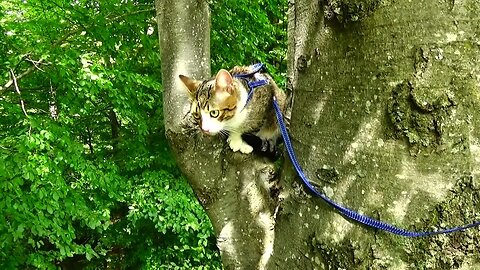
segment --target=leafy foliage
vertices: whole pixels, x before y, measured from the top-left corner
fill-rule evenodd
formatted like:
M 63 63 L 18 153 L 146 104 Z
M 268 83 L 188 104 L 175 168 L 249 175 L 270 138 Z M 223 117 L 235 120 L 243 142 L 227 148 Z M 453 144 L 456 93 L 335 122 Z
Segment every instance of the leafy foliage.
M 280 87 L 285 87 L 286 67 L 286 56 L 287 0 L 262 0 L 258 1 L 244 0 L 212 0 L 211 4 L 212 24 L 211 44 L 212 52 L 212 70 L 216 71 L 222 68 L 238 65 L 247 65 L 259 62 L 264 63 Z
M 162 90 L 158 42 L 153 1 L 96 1 L 36 0 L 32 1 L 4 0 L 0 2 L 0 174 L 0 269 L 39 268 L 43 269 L 68 268 L 96 269 L 100 268 L 193 269 L 221 269 L 211 224 L 175 165 L 166 142 L 162 121 Z M 281 68 L 284 64 L 284 52 L 277 39 L 285 36 L 284 30 L 277 28 L 285 23 L 275 18 L 283 18 L 283 10 L 277 10 L 275 1 L 263 1 L 230 7 L 229 2 L 212 2 L 213 27 L 214 68 L 257 60 Z M 239 15 L 258 19 L 251 29 L 247 29 Z M 277 34 L 254 38 L 255 33 L 266 32 Z M 239 48 L 242 54 L 232 56 L 231 51 Z

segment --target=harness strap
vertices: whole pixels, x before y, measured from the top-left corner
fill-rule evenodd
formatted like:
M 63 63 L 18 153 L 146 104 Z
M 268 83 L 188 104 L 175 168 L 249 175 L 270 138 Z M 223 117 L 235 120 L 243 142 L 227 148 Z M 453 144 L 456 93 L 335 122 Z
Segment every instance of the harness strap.
M 409 231 L 375 219 L 364 215 L 362 215 L 355 211 L 341 205 L 337 203 L 322 193 L 315 189 L 306 176 L 303 171 L 297 160 L 287 131 L 285 125 L 281 111 L 275 97 L 273 99 L 273 104 L 280 129 L 288 155 L 298 175 L 306 187 L 315 195 L 323 200 L 337 210 L 344 216 L 350 219 L 370 227 L 392 233 L 398 235 L 408 237 L 419 237 L 450 233 L 465 230 L 480 225 L 480 221 L 477 221 L 471 224 L 461 226 L 437 231 L 423 232 Z
M 233 77 L 245 80 L 249 90 L 246 103 L 244 109 L 250 101 L 253 96 L 255 87 L 256 88 L 268 84 L 268 80 L 266 79 L 258 79 L 255 75 L 263 69 L 264 67 L 263 63 L 259 63 L 249 66 L 253 70 L 249 73 L 235 74 Z
M 245 106 L 249 103 L 252 97 L 254 92 L 254 88 L 262 86 L 267 84 L 269 82 L 266 80 L 260 80 L 256 81 L 248 82 L 247 84 L 249 88 L 249 91 L 247 99 Z

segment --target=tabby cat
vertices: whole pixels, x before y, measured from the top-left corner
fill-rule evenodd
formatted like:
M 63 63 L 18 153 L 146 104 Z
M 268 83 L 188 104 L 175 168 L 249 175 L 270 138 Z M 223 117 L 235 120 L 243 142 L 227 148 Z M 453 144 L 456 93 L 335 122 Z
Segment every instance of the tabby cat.
M 254 134 L 262 140 L 262 151 L 266 150 L 268 146 L 273 147 L 280 133 L 277 124 L 272 102 L 274 95 L 283 113 L 285 107 L 286 99 L 285 93 L 280 90 L 269 74 L 261 72 L 256 72 L 246 79 L 234 77 L 236 75 L 253 73 L 252 67 L 246 66 L 237 66 L 229 71 L 223 69 L 218 72 L 214 78 L 201 81 L 193 79 L 183 75 L 178 76 L 189 91 L 191 106 L 190 112 L 195 122 L 205 134 L 211 135 L 222 134 L 228 134 L 228 142 L 230 147 L 234 152 L 239 151 L 246 154 L 252 152 L 253 148 L 242 139 L 242 134 Z M 248 81 L 267 80 L 267 84 L 255 88 L 250 100 L 247 105 L 247 100 L 249 93 Z

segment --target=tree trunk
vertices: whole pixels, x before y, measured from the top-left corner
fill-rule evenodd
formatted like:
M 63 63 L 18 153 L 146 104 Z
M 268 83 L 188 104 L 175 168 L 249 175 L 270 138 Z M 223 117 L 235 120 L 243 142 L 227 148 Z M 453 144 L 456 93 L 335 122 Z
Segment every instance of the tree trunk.
M 451 1 L 424 0 L 420 1 L 327 1 L 297 0 L 289 4 L 289 81 L 295 95 L 292 111 L 290 131 L 294 147 L 305 172 L 318 189 L 340 203 L 367 215 L 409 230 L 427 231 L 470 223 L 480 218 L 475 209 L 479 208 L 480 122 L 476 108 L 479 102 L 480 68 L 480 46 L 478 20 L 480 4 L 477 0 Z M 255 155 L 233 154 L 222 139 L 203 136 L 188 125 L 188 97 L 178 78 L 178 73 L 202 79 L 209 74 L 209 22 L 207 2 L 190 0 L 174 1 L 156 1 L 161 45 L 165 122 L 168 137 L 179 164 L 213 223 L 225 269 L 473 269 L 480 266 L 478 251 L 479 232 L 477 228 L 449 235 L 410 239 L 371 229 L 345 219 L 326 204 L 306 191 L 297 178 L 289 162 L 283 162 L 280 193 L 276 192 L 277 176 L 273 164 Z
M 164 89 L 164 109 L 166 133 L 179 165 L 206 211 L 212 222 L 225 269 L 263 269 L 272 251 L 273 243 L 274 214 L 276 207 L 276 193 L 277 176 L 272 162 L 260 157 L 231 152 L 223 139 L 204 135 L 192 126 L 188 113 L 190 107 L 186 90 L 177 75 L 181 74 L 200 79 L 210 76 L 209 14 L 207 1 L 190 0 L 172 1 L 156 1 L 162 61 L 162 78 Z
M 318 189 L 342 204 L 368 215 L 410 230 L 427 231 L 470 223 L 480 219 L 477 210 L 479 206 L 480 120 L 478 114 L 480 75 L 480 46 L 478 20 L 480 2 L 475 0 L 457 1 L 326 1 L 296 0 L 289 12 L 289 73 L 295 95 L 291 118 L 290 131 L 294 147 L 305 172 Z M 347 220 L 318 198 L 305 193 L 289 164 L 285 164 L 281 185 L 283 201 L 276 220 L 274 253 L 268 265 L 272 269 L 474 269 L 480 267 L 478 252 L 479 232 L 477 228 L 449 235 L 410 239 L 371 229 Z

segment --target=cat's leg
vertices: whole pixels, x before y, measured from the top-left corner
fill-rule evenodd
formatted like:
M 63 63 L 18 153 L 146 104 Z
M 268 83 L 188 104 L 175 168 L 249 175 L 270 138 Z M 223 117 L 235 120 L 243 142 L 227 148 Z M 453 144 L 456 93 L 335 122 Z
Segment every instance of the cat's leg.
M 240 133 L 230 133 L 228 140 L 230 148 L 235 152 L 239 151 L 246 154 L 250 153 L 253 151 L 253 147 L 243 141 Z
M 275 151 L 276 143 L 278 138 L 280 134 L 278 130 L 278 129 L 267 128 L 263 128 L 255 134 L 256 136 L 260 138 L 262 142 L 262 146 L 261 151 L 266 152 L 266 151 L 273 152 Z
M 278 137 L 280 136 L 280 132 L 277 125 L 275 115 L 273 111 L 268 114 L 262 127 L 255 135 L 261 139 L 262 143 L 262 147 L 261 151 L 266 152 L 266 151 L 273 152 L 275 151 L 275 149 Z

